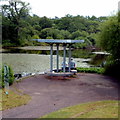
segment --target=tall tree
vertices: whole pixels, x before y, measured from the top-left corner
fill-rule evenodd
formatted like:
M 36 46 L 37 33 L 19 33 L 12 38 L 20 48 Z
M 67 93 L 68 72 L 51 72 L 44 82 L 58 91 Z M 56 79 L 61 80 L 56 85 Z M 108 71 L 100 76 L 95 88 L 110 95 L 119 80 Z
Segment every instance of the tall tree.
M 103 49 L 111 53 L 114 59 L 120 59 L 120 21 L 118 21 L 120 17 L 120 15 L 116 16 L 118 15 L 110 17 L 107 21 L 101 24 L 100 29 L 100 33 L 98 35 L 98 39 L 100 44 Z
M 98 35 L 99 42 L 102 48 L 108 52 L 111 53 L 110 58 L 107 62 L 105 69 L 105 73 L 116 77 L 120 78 L 120 69 L 119 71 L 120 67 L 120 20 L 119 22 L 120 18 L 120 14 L 118 14 L 118 15 L 110 17 L 107 21 L 102 24 L 100 28 L 101 32 Z
M 22 29 L 24 23 L 25 26 L 25 22 L 22 21 L 26 21 L 25 20 L 29 14 L 29 9 L 28 5 L 30 4 L 20 1 L 21 0 L 17 1 L 9 0 L 8 2 L 10 3 L 7 5 L 3 5 L 2 8 L 3 24 L 2 23 L 3 28 L 2 26 L 3 34 L 3 42 L 4 44 L 5 40 L 9 40 L 9 42 L 14 44 L 17 45 L 21 44 L 21 38 L 20 33 Z
M 44 16 L 45 17 L 40 18 L 39 23 L 40 27 L 43 29 L 47 28 L 51 28 L 52 26 L 52 20 Z

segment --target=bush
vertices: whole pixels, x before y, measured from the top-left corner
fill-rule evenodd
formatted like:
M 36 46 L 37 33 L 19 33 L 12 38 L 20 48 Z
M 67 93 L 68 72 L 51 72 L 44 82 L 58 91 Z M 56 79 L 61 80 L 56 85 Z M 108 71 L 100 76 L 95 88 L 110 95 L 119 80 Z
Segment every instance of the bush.
M 15 78 L 14 77 L 13 71 L 11 67 L 9 66 L 8 65 L 9 73 L 9 79 L 8 77 L 9 81 L 9 85 L 12 85 L 14 81 Z M 1 78 L 0 82 L 0 86 L 3 87 L 5 86 L 4 81 L 4 66 L 3 66 L 1 71 L 0 74 Z
M 77 67 L 77 71 L 79 72 L 90 73 L 94 73 L 103 74 L 104 72 L 104 68 L 95 68 L 97 67 L 91 68 L 83 68 Z
M 109 63 L 108 61 L 105 67 L 105 74 L 118 78 L 120 78 L 120 60 L 109 60 Z
M 33 34 L 32 39 L 40 39 L 38 35 L 34 35 Z
M 4 40 L 5 42 L 2 41 L 2 47 L 12 47 L 17 46 L 13 43 L 9 43 L 11 42 L 9 40 L 8 42 Z

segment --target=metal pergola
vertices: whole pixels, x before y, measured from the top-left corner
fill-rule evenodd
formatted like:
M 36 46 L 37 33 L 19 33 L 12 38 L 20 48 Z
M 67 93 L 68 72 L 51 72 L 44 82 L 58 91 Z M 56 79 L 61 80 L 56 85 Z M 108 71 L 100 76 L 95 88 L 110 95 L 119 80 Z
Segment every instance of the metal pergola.
M 56 61 L 57 59 L 57 65 L 56 66 L 57 70 L 55 71 L 59 72 L 59 45 L 62 44 L 63 44 L 63 72 L 65 73 L 66 72 L 65 68 L 66 60 L 66 48 L 68 44 L 69 46 L 69 64 L 71 61 L 71 45 L 77 43 L 82 43 L 85 41 L 83 40 L 58 40 L 54 39 L 56 40 L 52 39 L 33 39 L 33 41 L 41 42 L 48 43 L 50 46 L 50 72 L 53 72 L 53 44 L 56 44 L 57 48 L 56 53 L 57 57 Z M 69 65 L 69 73 L 71 71 L 70 64 Z

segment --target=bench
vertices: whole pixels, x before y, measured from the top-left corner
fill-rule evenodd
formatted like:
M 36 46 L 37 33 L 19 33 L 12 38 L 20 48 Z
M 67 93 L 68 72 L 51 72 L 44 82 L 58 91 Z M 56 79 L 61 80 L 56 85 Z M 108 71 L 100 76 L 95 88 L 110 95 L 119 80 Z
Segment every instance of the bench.
M 72 73 L 75 75 L 77 72 L 77 70 L 71 70 L 71 74 Z

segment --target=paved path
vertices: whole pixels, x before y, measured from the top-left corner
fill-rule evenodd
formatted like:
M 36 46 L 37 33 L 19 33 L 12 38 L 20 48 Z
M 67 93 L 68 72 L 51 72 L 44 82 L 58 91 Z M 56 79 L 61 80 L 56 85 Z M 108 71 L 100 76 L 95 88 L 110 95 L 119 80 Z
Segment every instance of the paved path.
M 107 76 L 104 76 L 96 74 L 88 74 L 82 73 L 77 75 L 77 78 L 73 78 L 70 80 L 57 80 L 54 78 L 49 79 L 47 78 L 43 75 L 39 75 L 32 77 L 26 79 L 20 82 L 15 84 L 14 86 L 19 89 L 23 91 L 24 93 L 29 94 L 32 98 L 32 100 L 26 105 L 3 111 L 3 118 L 38 118 L 41 116 L 46 114 L 57 110 L 61 108 L 78 104 L 83 103 L 94 101 L 105 100 L 117 100 L 118 98 L 118 88 L 117 83 L 116 83 L 112 81 L 113 79 Z

